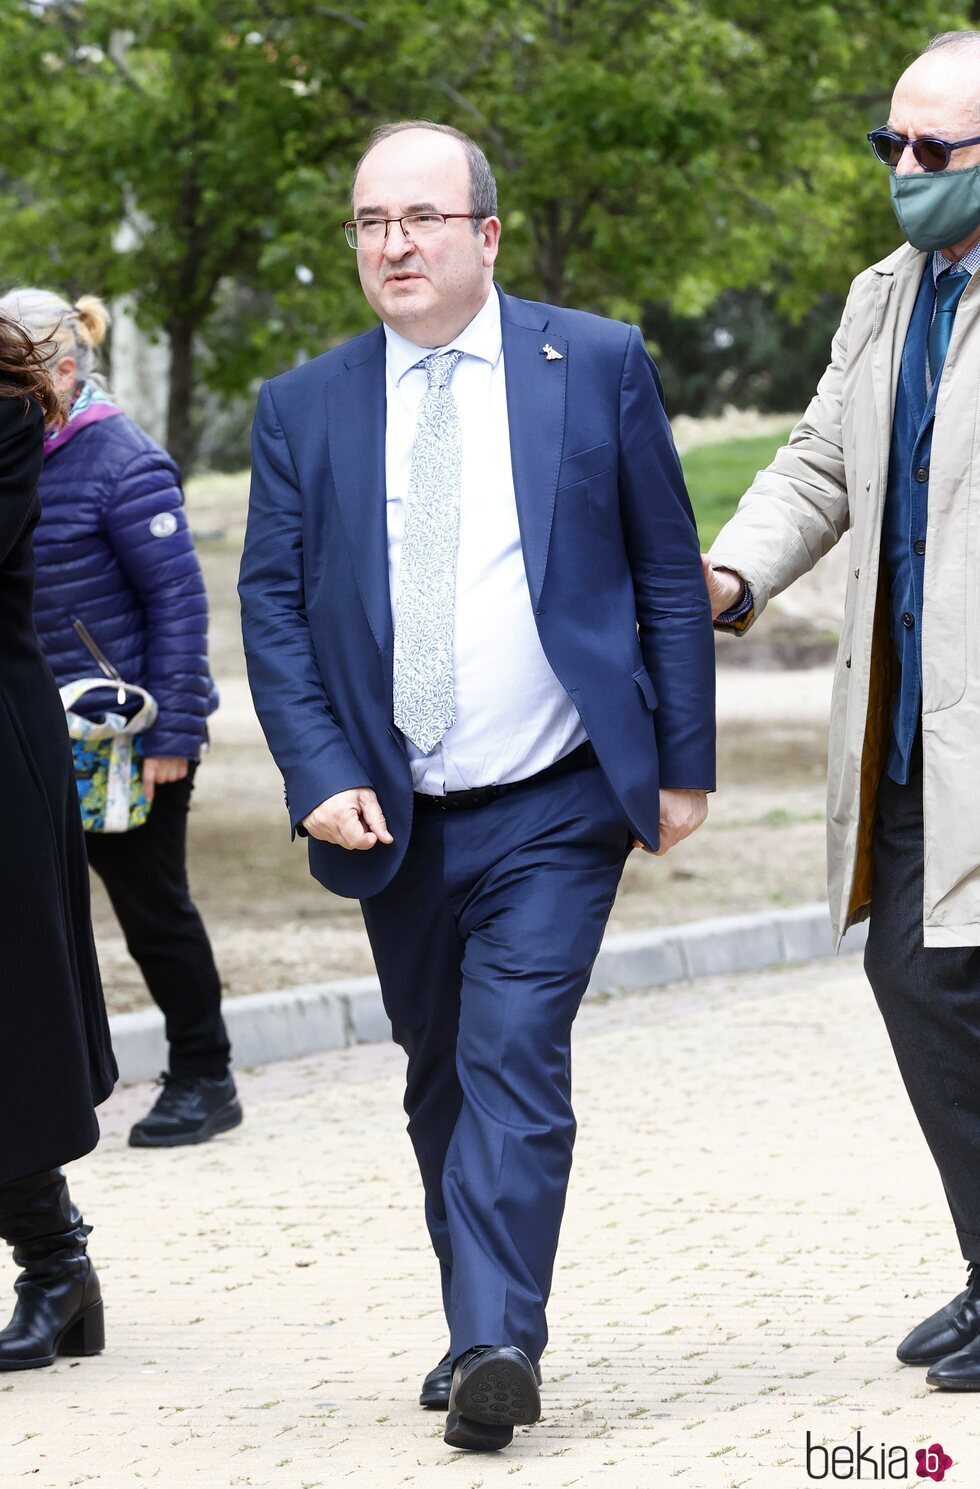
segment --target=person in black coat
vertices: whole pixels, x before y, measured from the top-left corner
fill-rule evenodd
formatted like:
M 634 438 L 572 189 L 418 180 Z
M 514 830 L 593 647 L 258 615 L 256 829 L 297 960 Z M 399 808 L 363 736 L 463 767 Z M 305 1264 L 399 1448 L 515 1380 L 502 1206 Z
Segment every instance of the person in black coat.
M 108 1097 L 117 1077 L 90 922 L 87 862 L 65 715 L 55 680 L 40 650 L 33 624 L 33 564 L 31 534 L 39 515 L 37 484 L 42 461 L 45 418 L 57 415 L 57 401 L 40 356 L 27 334 L 0 316 L 0 822 L 0 1195 L 0 1232 L 22 1270 L 15 1284 L 17 1301 L 11 1324 L 0 1332 L 0 1371 L 47 1366 L 59 1354 L 94 1354 L 105 1346 L 99 1282 L 86 1251 L 89 1230 L 70 1198 L 61 1165 L 94 1149 L 100 1132 L 94 1108 Z

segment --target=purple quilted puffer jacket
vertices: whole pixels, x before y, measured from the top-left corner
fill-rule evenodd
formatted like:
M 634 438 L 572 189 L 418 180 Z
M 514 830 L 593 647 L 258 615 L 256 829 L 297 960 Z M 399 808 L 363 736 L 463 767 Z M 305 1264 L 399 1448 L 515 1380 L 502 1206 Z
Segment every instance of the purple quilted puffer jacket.
M 42 647 L 60 685 L 81 677 L 99 676 L 98 667 L 72 627 L 79 617 L 125 681 L 147 688 L 159 703 L 157 722 L 143 737 L 146 755 L 197 759 L 207 735 L 206 720 L 219 702 L 207 659 L 208 609 L 204 583 L 186 519 L 178 469 L 164 450 L 126 416 L 118 414 L 78 430 L 64 445 L 47 453 L 40 484 L 42 516 L 34 535 L 37 574 L 35 618 Z M 110 705 L 115 693 L 109 692 L 102 706 Z

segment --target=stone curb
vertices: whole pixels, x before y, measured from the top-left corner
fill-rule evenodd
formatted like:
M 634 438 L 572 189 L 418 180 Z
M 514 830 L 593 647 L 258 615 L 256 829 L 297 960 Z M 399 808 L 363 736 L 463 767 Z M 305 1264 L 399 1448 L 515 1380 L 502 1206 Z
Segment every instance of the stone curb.
M 833 956 L 831 928 L 826 907 L 817 903 L 787 910 L 723 917 L 607 937 L 598 956 L 586 997 L 611 996 L 623 991 L 654 988 L 681 980 L 741 973 Z M 366 1042 L 389 1041 L 390 1027 L 382 1006 L 378 981 L 374 976 L 301 985 L 284 990 L 227 999 L 222 1008 L 238 1067 L 291 1059 Z M 155 1008 L 112 1017 L 110 1027 L 122 1083 L 151 1080 L 167 1063 L 162 1014 Z M 866 939 L 866 924 L 855 926 L 846 936 L 841 953 L 859 953 Z

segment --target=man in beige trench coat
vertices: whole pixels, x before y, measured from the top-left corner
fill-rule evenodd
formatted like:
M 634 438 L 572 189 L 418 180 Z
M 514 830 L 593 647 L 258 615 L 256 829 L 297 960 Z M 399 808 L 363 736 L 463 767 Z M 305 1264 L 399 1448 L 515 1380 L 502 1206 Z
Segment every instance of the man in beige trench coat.
M 912 1331 L 897 1349 L 903 1363 L 929 1366 L 927 1382 L 946 1389 L 980 1390 L 980 272 L 980 31 L 938 36 L 898 80 L 887 125 L 869 135 L 874 151 L 888 167 L 894 209 L 909 243 L 858 276 L 851 288 L 828 368 L 788 444 L 756 479 L 704 562 L 717 625 L 745 631 L 769 600 L 815 564 L 850 529 L 852 554 L 834 685 L 829 745 L 828 840 L 830 905 L 837 942 L 850 924 L 871 916 L 865 966 L 919 1122 L 938 1166 L 970 1274 L 966 1290 Z

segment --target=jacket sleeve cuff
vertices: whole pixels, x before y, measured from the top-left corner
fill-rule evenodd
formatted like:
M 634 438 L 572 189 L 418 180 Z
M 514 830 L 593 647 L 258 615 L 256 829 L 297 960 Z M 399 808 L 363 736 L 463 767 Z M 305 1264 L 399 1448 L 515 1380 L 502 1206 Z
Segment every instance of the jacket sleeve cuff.
M 715 629 L 730 631 L 737 635 L 743 634 L 750 626 L 755 617 L 755 601 L 751 587 L 745 582 L 743 598 L 736 604 L 718 615 L 714 622 Z
M 303 819 L 320 805 L 331 797 L 347 790 L 374 789 L 365 779 L 340 785 L 333 785 L 326 789 L 319 787 L 299 798 L 299 805 L 295 809 L 291 804 L 287 788 L 284 785 L 284 803 L 290 819 L 291 833 L 291 842 L 297 837 L 309 837 L 308 831 L 302 826 Z

